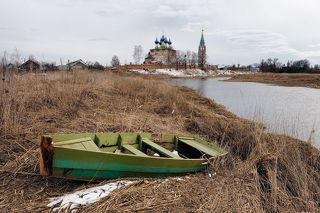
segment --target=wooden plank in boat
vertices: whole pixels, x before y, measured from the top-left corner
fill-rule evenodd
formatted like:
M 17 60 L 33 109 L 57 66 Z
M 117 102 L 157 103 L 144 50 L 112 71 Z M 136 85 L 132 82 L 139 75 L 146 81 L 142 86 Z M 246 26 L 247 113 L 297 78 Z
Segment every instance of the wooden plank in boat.
M 94 141 L 97 142 L 97 146 L 101 148 L 101 147 L 116 146 L 118 144 L 119 134 L 117 133 L 96 133 L 96 136 Z
M 82 143 L 71 143 L 73 144 L 68 144 L 62 146 L 66 148 L 76 149 L 85 150 L 85 148 Z
M 153 142 L 148 139 L 144 138 L 142 138 L 142 143 L 144 143 L 148 145 L 156 150 L 162 154 L 168 157 L 178 159 L 183 159 L 179 156 L 178 156 L 175 154 L 166 149 L 159 145 Z
M 164 135 L 161 135 L 161 139 L 160 140 L 161 142 L 174 143 L 175 137 L 175 135 L 166 134 L 162 134 Z
M 123 147 L 123 148 L 134 154 L 138 156 L 147 157 L 149 156 L 147 155 L 134 147 L 130 145 L 126 144 L 121 146 Z
M 54 142 L 54 146 L 58 147 L 62 147 L 76 149 L 86 150 L 91 151 L 95 151 L 100 152 L 100 150 L 90 137 L 85 137 L 87 138 L 83 138 L 71 140 L 55 143 Z
M 193 140 L 180 139 L 182 138 L 180 136 L 179 138 L 179 142 L 185 143 L 186 144 L 206 154 L 212 156 L 218 156 L 219 154 L 219 153 L 208 147 Z
M 76 139 L 68 140 L 60 142 L 55 142 L 54 140 L 54 146 L 60 146 L 69 145 L 77 143 L 81 143 L 85 141 L 92 140 L 90 137 L 83 137 L 85 138 L 80 138 Z
M 92 140 L 90 140 L 82 142 L 82 144 L 85 148 L 85 149 L 89 151 L 93 151 L 100 152 L 100 150 L 97 146 Z
M 117 151 L 118 146 L 109 146 L 111 147 L 106 147 L 98 148 L 103 152 L 107 152 L 111 153 L 115 152 L 116 149 Z
M 183 136 L 179 136 L 179 140 L 180 139 L 193 140 L 195 138 L 191 137 Z

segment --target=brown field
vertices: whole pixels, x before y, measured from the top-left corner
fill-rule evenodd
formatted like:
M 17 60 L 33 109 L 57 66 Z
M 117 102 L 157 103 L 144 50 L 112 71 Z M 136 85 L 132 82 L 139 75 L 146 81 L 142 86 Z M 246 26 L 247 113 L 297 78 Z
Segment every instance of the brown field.
M 291 74 L 275 73 L 277 74 L 271 73 L 256 73 L 258 74 L 242 75 L 237 75 L 226 81 L 241 82 L 255 82 L 271 84 L 283 86 L 304 87 L 316 88 L 320 88 L 320 74 Z
M 158 79 L 133 75 L 120 75 L 98 72 L 79 71 L 69 74 L 62 72 L 40 75 L 29 74 L 7 76 L 4 91 L 1 83 L 0 116 L 0 212 L 49 212 L 46 206 L 49 198 L 94 185 L 94 184 L 38 176 L 39 168 L 37 160 L 37 149 L 40 135 L 48 133 L 59 133 L 117 131 L 151 132 L 156 136 L 161 133 L 174 133 L 193 134 L 209 141 L 215 141 L 227 149 L 230 153 L 212 164 L 208 171 L 190 175 L 182 180 L 172 179 L 140 179 L 138 184 L 115 191 L 107 198 L 84 209 L 78 211 L 83 212 L 245 212 L 320 212 L 320 151 L 309 144 L 286 136 L 266 133 L 262 125 L 238 118 L 223 107 L 187 88 L 169 85 Z M 210 178 L 208 173 L 217 174 Z

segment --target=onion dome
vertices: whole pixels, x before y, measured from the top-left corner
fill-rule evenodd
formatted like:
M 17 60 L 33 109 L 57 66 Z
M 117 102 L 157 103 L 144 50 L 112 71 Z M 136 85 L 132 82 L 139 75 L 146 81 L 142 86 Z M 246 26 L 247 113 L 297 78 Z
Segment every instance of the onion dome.
M 164 43 L 167 44 L 168 42 L 167 37 L 165 37 Z
M 158 38 L 156 38 L 155 43 L 155 44 L 159 44 Z
M 172 43 L 170 39 L 169 37 L 168 44 L 171 45 Z
M 160 40 L 160 44 L 161 43 L 165 41 L 165 38 L 163 34 Z

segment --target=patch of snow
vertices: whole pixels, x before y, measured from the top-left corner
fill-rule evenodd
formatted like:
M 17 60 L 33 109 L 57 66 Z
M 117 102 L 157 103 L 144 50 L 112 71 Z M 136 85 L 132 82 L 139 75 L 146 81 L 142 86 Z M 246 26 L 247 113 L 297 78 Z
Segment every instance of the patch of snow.
M 64 195 L 59 197 L 51 198 L 49 200 L 50 203 L 46 206 L 52 208 L 52 212 L 60 212 L 67 209 L 71 211 L 81 207 L 83 207 L 96 202 L 103 198 L 108 196 L 113 190 L 118 189 L 125 186 L 128 186 L 134 183 L 136 183 L 132 181 L 118 181 L 99 186 L 90 188 L 77 191 L 73 193 Z
M 159 157 L 161 156 L 157 153 L 153 153 L 155 154 L 153 156 Z
M 164 181 L 164 183 L 170 180 L 183 181 L 185 181 L 185 179 L 180 177 L 172 177 L 164 179 L 163 183 Z
M 143 74 L 161 74 L 173 76 L 178 77 L 189 77 L 204 76 L 202 77 L 211 76 L 229 75 L 242 74 L 248 74 L 253 72 L 245 72 L 226 70 L 218 70 L 212 71 L 214 70 L 204 71 L 200 69 L 178 69 L 180 70 L 172 69 L 159 69 L 149 70 L 135 69 L 131 69 L 133 70 L 129 70 L 129 72 L 133 72 Z
M 176 178 L 175 179 L 175 180 L 180 181 L 186 181 L 182 178 L 178 178 L 180 177 Z
M 175 150 L 173 150 L 172 153 L 173 153 L 178 156 L 179 156 L 178 152 Z
M 210 178 L 216 176 L 216 172 L 212 173 L 213 174 L 209 173 L 208 174 L 208 175 Z
M 148 71 L 144 70 L 132 69 L 134 70 L 129 70 L 129 72 L 133 72 L 143 74 L 150 74 Z

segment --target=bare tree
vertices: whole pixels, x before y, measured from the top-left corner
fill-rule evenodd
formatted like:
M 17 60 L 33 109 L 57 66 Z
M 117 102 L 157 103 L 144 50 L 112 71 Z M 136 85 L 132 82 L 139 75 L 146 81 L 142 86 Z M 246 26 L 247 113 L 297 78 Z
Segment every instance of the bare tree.
M 2 58 L 0 64 L 1 67 L 0 68 L 2 68 L 2 80 L 1 78 L 3 87 L 2 90 L 2 97 L 1 97 L 3 100 L 3 95 L 5 91 L 5 78 L 7 63 L 7 53 L 5 50 Z
M 111 67 L 118 67 L 120 65 L 120 61 L 118 57 L 119 56 L 114 55 L 112 58 L 111 63 L 110 61 Z
M 198 56 L 196 52 L 192 52 L 191 57 L 191 65 L 194 66 L 196 65 L 198 58 Z
M 21 55 L 18 50 L 19 49 L 15 48 L 14 51 L 10 56 L 10 63 L 11 63 L 16 67 L 18 67 L 21 63 L 22 62 Z
M 36 59 L 34 55 L 30 54 L 28 58 L 29 60 L 36 61 Z
M 191 69 L 191 65 L 192 53 L 190 50 L 187 50 L 186 53 L 186 61 L 187 63 L 190 67 Z
M 3 56 L 1 60 L 1 64 L 3 67 L 7 66 L 8 61 L 7 58 L 8 54 L 7 51 L 4 51 Z
M 101 70 L 105 69 L 104 68 L 103 65 L 102 65 L 98 62 L 96 61 L 93 65 L 94 69 Z
M 177 66 L 179 66 L 184 65 L 185 61 L 185 57 L 186 53 L 183 51 L 177 50 L 176 53 L 176 60 Z
M 45 72 L 49 71 L 53 71 L 57 68 L 54 67 L 56 67 L 56 63 L 54 62 L 41 62 L 42 71 Z
M 141 45 L 136 45 L 135 44 L 134 49 L 133 57 L 135 64 L 140 64 L 140 62 L 142 58 L 143 54 L 143 50 Z

